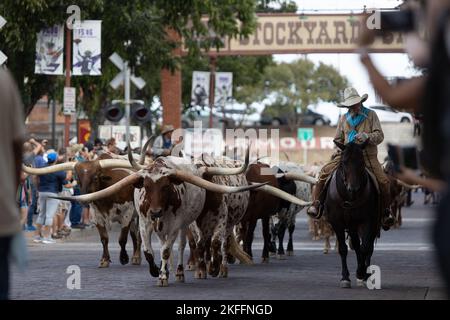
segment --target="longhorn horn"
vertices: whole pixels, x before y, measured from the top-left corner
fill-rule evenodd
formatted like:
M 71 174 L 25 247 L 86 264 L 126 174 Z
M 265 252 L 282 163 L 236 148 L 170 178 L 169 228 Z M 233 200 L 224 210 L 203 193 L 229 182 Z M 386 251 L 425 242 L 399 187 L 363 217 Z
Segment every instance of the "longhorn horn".
M 267 193 L 277 197 L 295 204 L 301 206 L 309 206 L 313 203 L 312 202 L 308 202 L 300 199 L 284 191 L 272 186 L 268 185 L 264 185 L 259 188 L 259 190 L 260 190 Z
M 102 169 L 115 168 L 124 168 L 128 169 L 133 168 L 129 161 L 125 160 L 117 159 L 102 159 L 104 160 L 99 160 L 99 164 Z
M 267 182 L 263 183 L 259 183 L 251 185 L 241 186 L 228 186 L 216 184 L 195 175 L 178 170 L 174 170 L 172 175 L 181 180 L 195 185 L 199 187 L 203 188 L 209 191 L 219 193 L 234 193 L 247 191 L 255 189 L 260 187 L 266 184 Z
M 135 160 L 132 154 L 130 143 L 131 142 L 127 141 L 127 146 L 128 162 L 131 166 L 133 168 L 138 171 L 142 169 L 146 168 L 146 166 L 138 163 Z
M 306 182 L 314 185 L 317 183 L 317 179 L 308 175 L 302 173 L 288 172 L 284 174 L 284 177 L 289 180 L 296 180 Z
M 130 175 L 110 186 L 109 187 L 93 193 L 75 196 L 48 196 L 51 198 L 68 201 L 91 202 L 103 199 L 115 194 L 125 187 L 132 184 L 136 183 L 142 177 L 137 173 L 133 173 L 135 174 Z
M 402 186 L 408 189 L 410 189 L 414 190 L 423 187 L 420 185 L 411 185 L 406 183 L 399 179 L 397 179 L 397 183 Z
M 212 167 L 204 167 L 200 168 L 201 174 L 216 175 L 237 175 L 242 173 L 246 171 L 248 167 L 249 163 L 250 153 L 251 142 L 246 151 L 244 163 L 240 167 L 234 168 Z
M 35 168 L 26 166 L 22 164 L 22 170 L 27 173 L 29 174 L 36 175 L 43 175 L 56 172 L 61 171 L 73 170 L 77 162 L 65 162 L 67 163 L 58 164 L 45 167 L 41 168 Z
M 141 165 L 144 165 L 145 161 L 145 156 L 148 149 L 149 147 L 150 149 L 153 147 L 154 139 L 157 137 L 154 135 L 152 135 L 146 142 L 143 147 L 141 151 L 140 159 L 138 163 Z

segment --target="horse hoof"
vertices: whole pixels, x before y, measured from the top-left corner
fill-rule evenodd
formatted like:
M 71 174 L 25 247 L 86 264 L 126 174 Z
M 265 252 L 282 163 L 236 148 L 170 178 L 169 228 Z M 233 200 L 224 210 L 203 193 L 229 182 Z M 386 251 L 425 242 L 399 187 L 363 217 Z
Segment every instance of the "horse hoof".
M 120 262 L 123 266 L 124 265 L 128 264 L 129 260 L 129 257 L 127 253 L 123 253 L 125 254 L 121 254 L 120 257 Z
M 285 260 L 286 258 L 284 254 L 278 254 L 277 257 L 278 260 Z
M 341 280 L 340 283 L 340 287 L 343 288 L 351 288 L 351 281 L 349 280 Z
M 263 257 L 262 260 L 261 264 L 262 262 L 264 264 L 265 263 L 269 263 L 269 258 L 267 257 Z
M 176 281 L 179 282 L 184 283 L 185 281 L 185 279 L 184 274 L 180 274 L 176 275 Z
M 99 266 L 97 267 L 102 268 L 108 268 L 110 263 L 109 261 L 105 260 L 101 260 Z
M 286 252 L 287 256 L 293 256 L 294 255 L 294 251 L 288 251 Z
M 167 287 L 168 285 L 168 279 L 158 279 L 157 282 L 157 286 L 160 287 Z
M 323 254 L 328 254 L 329 253 L 329 249 L 324 249 L 323 252 Z
M 357 277 L 356 282 L 357 287 L 364 287 L 365 285 L 365 283 L 364 279 L 358 279 Z
M 276 252 L 269 252 L 269 256 L 273 256 L 272 257 L 276 255 Z
M 186 270 L 189 271 L 195 271 L 195 265 L 193 264 L 189 264 L 186 266 Z
M 141 257 L 132 257 L 131 264 L 134 265 L 141 265 Z

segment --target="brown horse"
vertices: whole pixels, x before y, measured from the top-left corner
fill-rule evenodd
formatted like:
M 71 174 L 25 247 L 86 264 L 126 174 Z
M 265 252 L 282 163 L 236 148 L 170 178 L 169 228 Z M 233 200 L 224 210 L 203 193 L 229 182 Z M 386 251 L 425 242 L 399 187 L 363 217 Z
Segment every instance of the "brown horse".
M 367 143 L 360 144 L 351 143 L 344 145 L 335 141 L 336 145 L 342 150 L 340 163 L 330 180 L 324 204 L 324 213 L 327 220 L 331 225 L 336 235 L 342 266 L 342 278 L 340 284 L 341 288 L 351 288 L 351 283 L 346 259 L 348 250 L 345 238 L 345 231 L 349 234 L 352 246 L 356 254 L 358 265 L 356 275 L 358 285 L 362 285 L 369 277 L 367 271 L 373 252 L 375 240 L 380 230 L 378 192 L 367 171 L 365 165 L 363 151 Z

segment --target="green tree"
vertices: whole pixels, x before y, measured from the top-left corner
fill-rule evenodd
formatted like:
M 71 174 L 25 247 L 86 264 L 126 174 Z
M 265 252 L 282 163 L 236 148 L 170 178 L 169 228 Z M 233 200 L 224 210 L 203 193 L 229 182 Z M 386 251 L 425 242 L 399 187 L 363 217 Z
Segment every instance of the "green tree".
M 348 80 L 343 76 L 332 66 L 321 63 L 315 65 L 311 60 L 305 59 L 300 59 L 291 63 L 283 63 L 273 66 L 269 66 L 265 71 L 264 83 L 258 84 L 260 90 L 253 90 L 255 99 L 263 100 L 270 93 L 274 94 L 276 101 L 266 107 L 265 112 L 272 117 L 276 117 L 282 115 L 286 117 L 290 128 L 294 130 L 300 123 L 300 117 L 301 113 L 306 111 L 308 106 L 316 103 L 320 100 L 327 102 L 333 102 L 338 103 L 341 99 L 341 93 L 348 85 Z
M 82 19 L 95 19 L 102 20 L 102 77 L 73 77 L 73 83 L 83 94 L 79 104 L 93 120 L 98 114 L 98 110 L 109 100 L 122 94 L 109 89 L 109 83 L 118 71 L 107 59 L 113 52 L 117 52 L 128 61 L 136 74 L 140 74 L 147 82 L 145 89 L 140 92 L 136 92 L 136 96 L 150 100 L 159 92 L 159 74 L 161 69 L 166 67 L 172 70 L 179 67 L 179 61 L 171 55 L 172 49 L 181 44 L 170 40 L 166 33 L 168 28 L 172 28 L 184 37 L 186 46 L 191 56 L 196 57 L 202 48 L 207 49 L 220 47 L 222 38 L 226 36 L 248 36 L 255 26 L 255 13 L 256 0 L 194 0 L 178 1 L 156 0 L 133 0 L 129 1 L 113 0 L 79 0 L 75 3 L 81 8 Z M 7 65 L 14 75 L 21 91 L 27 115 L 31 111 L 37 100 L 55 88 L 62 96 L 63 77 L 35 75 L 34 70 L 36 35 L 42 28 L 64 23 L 67 18 L 66 9 L 74 1 L 62 0 L 1 0 L 0 5 L 0 14 L 9 22 L 0 33 L 1 50 L 9 57 Z M 206 25 L 202 19 L 204 14 L 210 15 Z M 204 37 L 205 41 L 197 41 L 199 37 Z

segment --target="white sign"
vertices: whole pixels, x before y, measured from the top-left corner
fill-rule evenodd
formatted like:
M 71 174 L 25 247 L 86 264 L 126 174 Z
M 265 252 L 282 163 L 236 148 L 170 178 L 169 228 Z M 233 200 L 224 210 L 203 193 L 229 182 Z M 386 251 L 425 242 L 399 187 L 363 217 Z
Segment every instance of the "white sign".
M 37 35 L 35 63 L 35 74 L 58 75 L 63 75 L 63 61 L 64 39 L 64 29 L 62 25 L 57 25 L 52 27 L 41 30 Z
M 123 150 L 127 147 L 126 136 L 126 126 L 122 125 L 99 125 L 99 138 L 106 140 L 112 138 L 116 139 L 117 147 Z M 139 143 L 141 139 L 141 130 L 139 126 L 130 126 L 130 142 L 132 149 L 137 148 L 141 145 Z
M 111 87 L 115 88 L 116 89 L 121 85 L 123 84 L 125 79 L 124 68 L 125 63 L 123 59 L 116 53 L 113 53 L 109 58 L 112 63 L 118 68 L 122 71 L 122 72 L 117 75 L 116 76 L 110 83 Z M 146 84 L 145 80 L 139 77 L 137 77 L 133 74 L 131 74 L 130 77 L 131 82 L 139 89 L 142 89 Z
M 76 89 L 73 87 L 66 87 L 64 88 L 63 107 L 63 111 L 65 115 L 70 115 L 75 113 L 76 111 Z
M 7 60 L 7 56 L 1 51 L 0 52 L 0 66 Z M 0 29 L 6 24 L 6 20 L 0 15 Z
M 101 75 L 101 21 L 95 20 L 81 21 L 81 26 L 74 28 L 73 33 L 73 75 L 89 75 L 94 76 Z
M 208 72 L 194 71 L 192 78 L 192 82 L 191 105 L 194 106 L 199 106 L 203 107 L 209 105 L 209 97 L 210 77 L 210 73 Z
M 232 84 L 233 74 L 230 72 L 217 72 L 215 75 L 215 89 L 214 102 L 215 106 L 219 106 L 224 107 L 226 103 L 232 99 Z

